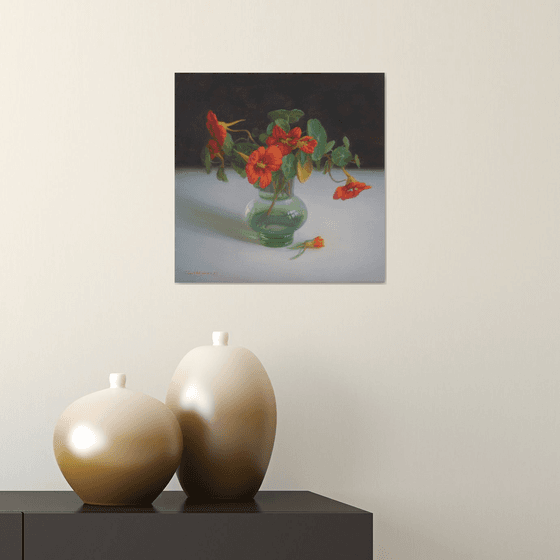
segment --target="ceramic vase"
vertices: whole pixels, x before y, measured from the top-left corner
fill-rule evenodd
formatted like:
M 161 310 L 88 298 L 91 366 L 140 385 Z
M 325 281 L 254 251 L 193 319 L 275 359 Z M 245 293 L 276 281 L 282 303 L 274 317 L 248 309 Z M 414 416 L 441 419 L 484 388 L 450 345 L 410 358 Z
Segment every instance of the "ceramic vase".
M 180 461 L 182 449 L 182 433 L 174 414 L 161 401 L 140 392 L 125 388 L 126 376 L 120 373 L 110 375 L 110 387 L 78 399 L 63 412 L 55 428 L 53 442 L 56 460 L 63 475 L 71 487 L 86 504 L 110 506 L 135 505 L 149 505 L 161 493 L 172 477 Z
M 189 498 L 202 501 L 243 501 L 252 499 L 262 484 L 270 459 L 274 443 L 276 428 L 276 402 L 272 385 L 263 365 L 253 353 L 244 347 L 228 346 L 228 332 L 213 332 L 213 345 L 195 348 L 182 359 L 173 376 L 167 394 L 166 403 L 175 414 L 181 427 L 183 438 L 183 453 L 177 473 L 180 484 Z

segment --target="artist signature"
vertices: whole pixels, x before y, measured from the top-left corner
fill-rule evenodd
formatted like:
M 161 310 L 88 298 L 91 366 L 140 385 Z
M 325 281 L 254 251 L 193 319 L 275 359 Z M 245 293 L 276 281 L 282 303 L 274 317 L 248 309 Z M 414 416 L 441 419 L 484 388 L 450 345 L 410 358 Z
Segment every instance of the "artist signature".
M 193 275 L 216 275 L 219 273 L 216 271 L 188 271 L 187 269 L 186 274 Z

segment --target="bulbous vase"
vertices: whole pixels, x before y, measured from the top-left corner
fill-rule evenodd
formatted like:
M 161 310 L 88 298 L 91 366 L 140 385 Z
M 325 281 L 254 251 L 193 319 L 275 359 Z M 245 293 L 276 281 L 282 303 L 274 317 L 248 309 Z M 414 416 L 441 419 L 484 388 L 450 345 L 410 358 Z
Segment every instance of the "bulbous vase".
M 294 180 L 290 179 L 286 184 L 281 193 L 275 198 L 274 184 L 270 183 L 265 189 L 259 189 L 259 195 L 247 205 L 245 212 L 245 220 L 250 228 L 259 233 L 260 243 L 268 247 L 284 247 L 292 244 L 295 231 L 303 226 L 307 219 L 308 213 L 305 203 L 294 194 Z
M 172 378 L 167 394 L 166 403 L 175 414 L 180 424 L 183 436 L 183 453 L 177 473 L 180 484 L 189 498 L 202 501 L 245 501 L 253 498 L 261 486 L 271 457 L 276 431 L 276 403 L 272 384 L 262 364 L 254 354 L 245 348 L 228 346 L 228 334 L 223 332 L 213 332 L 213 345 L 199 347 L 192 350 L 181 360 Z
M 55 427 L 53 442 L 55 457 L 62 474 L 72 488 L 85 504 L 111 506 L 138 505 L 149 505 L 161 493 L 172 477 L 179 464 L 182 450 L 182 433 L 175 416 L 162 402 L 145 394 L 125 388 L 126 376 L 122 374 L 111 374 L 109 388 L 82 397 L 65 409 Z

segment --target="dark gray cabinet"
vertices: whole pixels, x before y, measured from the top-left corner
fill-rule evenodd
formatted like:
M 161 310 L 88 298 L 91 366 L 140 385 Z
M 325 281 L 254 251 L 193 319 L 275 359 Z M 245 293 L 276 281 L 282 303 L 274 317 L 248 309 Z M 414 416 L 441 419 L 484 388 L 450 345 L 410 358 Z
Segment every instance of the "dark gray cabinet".
M 164 492 L 148 508 L 87 506 L 72 492 L 0 492 L 0 559 L 5 560 L 90 560 L 158 559 L 209 560 L 372 560 L 373 519 L 370 513 L 310 492 L 282 492 L 264 491 L 258 493 L 253 501 L 246 503 L 201 504 L 188 500 L 182 492 Z

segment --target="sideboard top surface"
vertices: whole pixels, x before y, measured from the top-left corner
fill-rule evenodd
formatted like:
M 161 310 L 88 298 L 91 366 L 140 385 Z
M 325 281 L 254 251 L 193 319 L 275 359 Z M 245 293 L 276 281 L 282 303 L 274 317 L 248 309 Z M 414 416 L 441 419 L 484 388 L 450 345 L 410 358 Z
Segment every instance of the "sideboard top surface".
M 188 499 L 182 491 L 165 491 L 148 507 L 111 507 L 86 505 L 73 491 L 0 491 L 0 512 L 47 513 L 109 513 L 113 512 L 124 513 L 279 513 L 333 513 L 370 514 L 368 512 L 308 491 L 260 491 L 251 502 L 229 502 L 201 503 Z

